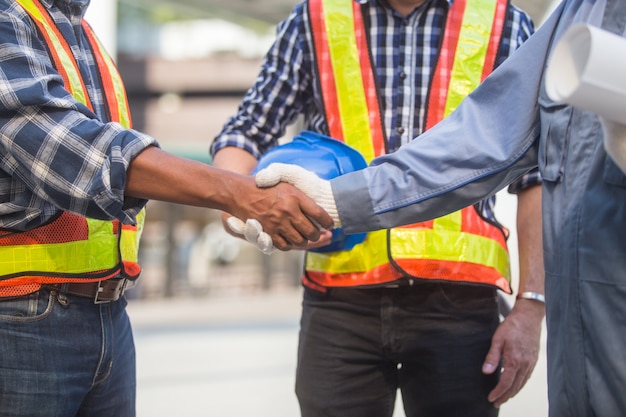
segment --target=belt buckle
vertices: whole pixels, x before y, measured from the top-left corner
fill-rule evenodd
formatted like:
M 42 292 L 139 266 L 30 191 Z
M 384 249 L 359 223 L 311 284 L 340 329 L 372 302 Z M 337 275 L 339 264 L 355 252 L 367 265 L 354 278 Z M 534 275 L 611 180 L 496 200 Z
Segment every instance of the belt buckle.
M 107 299 L 102 300 L 101 301 L 99 297 L 104 293 L 104 288 L 102 285 L 103 282 L 109 282 L 108 280 L 104 281 L 98 281 L 96 289 L 96 293 L 94 297 L 94 304 L 102 304 L 109 303 L 113 301 L 117 301 L 124 293 L 127 287 L 129 280 L 125 278 L 121 279 L 117 280 L 116 286 L 111 297 Z

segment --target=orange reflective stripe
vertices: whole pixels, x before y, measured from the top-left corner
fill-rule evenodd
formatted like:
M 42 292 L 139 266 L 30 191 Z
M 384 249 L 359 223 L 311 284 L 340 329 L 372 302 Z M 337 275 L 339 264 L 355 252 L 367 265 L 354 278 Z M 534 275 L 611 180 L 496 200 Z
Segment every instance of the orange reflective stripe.
M 57 276 L 20 276 L 0 281 L 0 289 L 14 287 L 18 287 L 18 292 L 20 291 L 19 287 L 33 286 L 45 284 L 56 284 L 70 282 L 77 282 L 82 283 L 103 281 L 109 279 L 119 276 L 121 272 L 121 268 L 117 268 L 104 273 L 82 274 L 80 276 L 74 277 L 69 275 Z
M 486 55 L 485 63 L 481 80 L 483 80 L 494 70 L 496 62 L 498 50 L 499 48 L 501 35 L 504 27 L 506 17 L 507 5 L 507 1 L 497 1 L 494 19 L 493 20 L 493 24 L 491 32 L 492 36 L 491 35 Z
M 490 239 L 496 242 L 503 247 L 507 247 L 508 229 L 497 227 L 486 221 L 480 217 L 473 206 L 469 206 L 461 211 L 462 219 L 462 230 L 463 232 L 482 236 Z
M 429 129 L 453 111 L 460 103 L 494 68 L 499 44 L 506 15 L 507 0 L 473 0 L 469 3 L 465 0 L 455 0 L 449 9 L 444 36 L 436 68 L 433 74 L 427 112 L 426 129 Z M 488 39 L 488 42 L 476 42 L 476 38 Z
M 344 140 L 337 97 L 337 93 L 332 68 L 332 64 L 330 54 L 328 47 L 328 39 L 323 18 L 324 14 L 323 7 L 323 2 L 320 0 L 309 0 L 309 12 L 312 31 L 319 75 L 318 78 L 322 93 L 322 97 L 325 109 L 326 120 L 332 137 L 339 140 Z
M 509 281 L 502 276 L 494 281 L 490 277 L 498 273 L 491 268 L 471 263 L 440 261 L 435 263 L 422 259 L 411 259 L 405 261 L 412 265 L 404 265 L 409 269 L 423 271 L 419 279 L 438 281 L 451 281 L 461 283 L 471 283 L 496 286 L 508 294 L 512 293 Z M 385 264 L 367 272 L 367 274 L 357 273 L 341 273 L 333 274 L 322 271 L 307 271 L 304 278 L 309 282 L 304 284 L 316 289 L 331 287 L 357 287 L 361 286 L 387 284 L 405 276 L 390 264 Z
M 361 11 L 360 4 L 351 0 L 309 0 L 309 13 L 315 48 L 319 83 L 324 104 L 324 112 L 331 136 L 344 141 L 359 151 L 368 162 L 385 152 L 385 139 L 375 79 Z
M 0 297 L 16 297 L 26 295 L 37 291 L 41 288 L 41 284 L 36 283 L 32 284 L 28 284 L 15 286 L 10 286 L 6 287 L 0 286 Z
M 404 276 L 390 264 L 385 264 L 363 272 L 350 272 L 334 273 L 327 271 L 307 270 L 306 273 L 308 280 L 320 286 L 327 287 L 354 287 L 372 285 L 377 285 L 389 283 L 398 280 Z
M 484 68 L 486 64 L 486 54 L 489 43 L 496 4 L 496 0 L 472 0 L 470 4 L 465 3 L 465 10 L 463 14 L 463 20 L 459 30 L 451 76 L 444 112 L 444 118 L 454 111 L 465 97 L 471 93 L 481 82 L 483 73 L 480 69 Z M 476 38 L 485 40 L 483 42 L 476 42 Z
M 83 20 L 82 26 L 89 41 L 94 54 L 103 84 L 103 90 L 105 94 L 110 114 L 111 121 L 117 121 L 126 128 L 131 128 L 132 125 L 127 98 L 122 79 L 115 64 L 87 22 Z
M 29 0 L 16 0 L 32 18 L 40 29 L 40 32 L 45 39 L 51 53 L 55 67 L 64 80 L 65 86 L 75 99 L 85 105 L 93 112 L 93 108 L 84 83 L 80 75 L 78 65 L 73 55 L 71 48 L 58 29 L 48 12 L 39 1 Z
M 371 135 L 373 143 L 375 157 L 382 155 L 386 153 L 385 144 L 385 136 L 382 119 L 383 117 L 380 106 L 376 82 L 374 74 L 374 68 L 371 60 L 370 49 L 367 43 L 367 36 L 361 10 L 361 5 L 357 2 L 353 2 L 355 27 L 355 34 L 361 67 L 362 82 L 365 94 L 369 117 Z
M 495 226 L 483 221 L 480 228 L 475 228 L 481 235 L 463 231 L 462 220 L 464 213 L 457 212 L 452 215 L 439 218 L 429 227 L 422 227 L 419 223 L 408 227 L 377 231 L 368 234 L 367 239 L 350 250 L 331 253 L 308 253 L 305 262 L 307 273 L 316 283 L 331 286 L 352 286 L 378 284 L 393 281 L 403 276 L 429 279 L 444 279 L 449 275 L 451 280 L 492 284 L 508 291 L 507 285 L 502 282 L 508 282 L 510 277 L 510 268 L 506 244 L 502 245 L 503 237 L 502 232 Z M 499 240 L 487 236 L 500 234 Z M 479 218 L 472 206 L 471 211 Z M 473 270 L 470 265 L 477 266 Z
M 458 42 L 459 31 L 462 23 L 466 0 L 455 0 L 450 7 L 447 17 L 445 29 L 436 67 L 432 76 L 431 87 L 429 91 L 429 98 L 427 118 L 425 128 L 429 129 L 444 118 L 444 112 L 447 95 Z

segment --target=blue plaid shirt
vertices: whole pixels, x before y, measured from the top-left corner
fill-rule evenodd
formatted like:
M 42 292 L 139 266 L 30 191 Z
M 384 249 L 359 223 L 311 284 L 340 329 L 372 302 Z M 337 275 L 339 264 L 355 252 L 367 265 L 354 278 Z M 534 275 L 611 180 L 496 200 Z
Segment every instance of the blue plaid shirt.
M 81 21 L 89 0 L 41 0 L 42 4 L 48 9 L 61 32 L 71 46 L 93 105 L 93 112 L 73 98 L 65 88 L 63 81 L 50 59 L 47 47 L 31 19 L 14 0 L 0 0 L 0 227 L 15 230 L 27 230 L 49 221 L 65 210 L 89 217 L 104 219 L 118 218 L 125 222 L 134 222 L 134 217 L 146 201 L 124 198 L 126 170 L 132 158 L 148 146 L 156 143 L 155 139 L 135 131 L 125 129 L 117 123 L 107 123 L 103 94 L 92 55 L 81 27 Z
M 224 147 L 234 146 L 245 149 L 257 158 L 277 144 L 289 125 L 304 115 L 304 129 L 330 134 L 323 112 L 321 93 L 315 80 L 316 74 L 315 58 L 307 5 L 303 2 L 296 6 L 289 17 L 279 25 L 275 42 L 266 55 L 259 75 L 239 106 L 237 114 L 230 118 L 212 144 L 212 155 Z M 387 139 L 387 151 L 392 152 L 412 139 L 418 140 L 424 129 L 429 86 L 445 26 L 446 15 L 452 0 L 431 0 L 404 17 L 391 8 L 385 0 L 354 0 L 361 4 L 366 27 L 370 29 L 370 47 L 376 73 Z M 534 29 L 532 19 L 525 13 L 512 5 L 507 14 L 496 65 L 500 64 L 531 35 Z M 494 219 L 492 209 L 494 202 L 493 198 L 480 203 L 479 211 L 488 218 Z M 515 190 L 539 183 L 537 172 L 525 176 L 523 185 L 516 186 Z

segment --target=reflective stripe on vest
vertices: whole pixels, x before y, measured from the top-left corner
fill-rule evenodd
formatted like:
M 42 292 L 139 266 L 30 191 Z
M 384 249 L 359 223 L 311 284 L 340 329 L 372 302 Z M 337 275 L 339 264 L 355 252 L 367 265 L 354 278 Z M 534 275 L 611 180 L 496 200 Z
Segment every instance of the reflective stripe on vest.
M 330 136 L 349 144 L 361 152 L 367 161 L 371 161 L 375 156 L 385 153 L 385 135 L 382 126 L 382 118 L 367 38 L 359 3 L 345 0 L 331 1 L 314 0 L 309 2 L 309 12 L 314 41 L 320 84 Z
M 0 286 L 19 286 L 35 284 L 82 281 L 97 281 L 121 275 L 131 279 L 137 278 L 140 273 L 138 262 L 138 250 L 145 214 L 143 209 L 137 217 L 137 225 L 121 225 L 120 220 L 106 221 L 90 219 L 67 212 L 62 213 L 58 218 L 48 224 L 26 232 L 11 232 L 0 235 Z M 52 60 L 66 87 L 76 100 L 93 110 L 87 91 L 69 44 L 63 37 L 46 9 L 36 0 L 16 0 L 34 21 L 47 44 Z M 110 120 L 131 128 L 131 120 L 123 82 L 110 56 L 106 53 L 88 25 L 84 21 L 82 26 L 88 39 L 95 58 L 101 79 Z
M 434 220 L 394 229 L 370 232 L 364 242 L 347 251 L 328 253 L 307 252 L 306 263 L 307 280 L 323 286 L 358 286 L 388 283 L 403 277 L 409 277 L 489 284 L 510 293 L 510 271 L 505 232 L 480 217 L 473 206 Z M 377 90 L 366 90 L 374 85 L 373 72 L 359 3 L 349 0 L 309 0 L 309 15 L 314 36 L 320 86 L 324 99 L 325 113 L 331 136 L 337 137 L 340 131 L 344 141 L 361 152 L 369 160 L 384 153 L 384 135 L 371 127 L 373 121 L 382 120 L 380 108 L 376 106 L 376 115 L 372 114 L 373 103 L 378 103 L 378 98 L 372 99 Z M 450 8 L 439 62 L 433 76 L 433 88 L 439 89 L 437 94 L 431 94 L 429 101 L 429 113 L 447 115 L 458 105 L 460 94 L 468 94 L 467 86 L 473 85 L 493 69 L 507 6 L 506 0 L 472 0 L 469 5 L 463 0 L 455 0 Z M 343 91 L 355 100 L 359 97 L 369 103 L 367 117 L 361 106 L 352 100 L 353 111 L 345 111 L 340 98 Z M 354 118 L 360 125 L 370 123 L 369 140 L 359 130 L 359 135 L 350 135 L 349 118 Z M 354 51 L 358 49 L 368 51 L 358 55 L 363 60 L 359 62 Z M 455 88 L 464 88 L 459 93 L 447 94 Z M 486 42 L 476 42 L 477 35 Z M 447 83 L 441 82 L 447 72 Z M 459 65 L 461 60 L 469 65 Z M 337 47 L 341 52 L 332 51 Z

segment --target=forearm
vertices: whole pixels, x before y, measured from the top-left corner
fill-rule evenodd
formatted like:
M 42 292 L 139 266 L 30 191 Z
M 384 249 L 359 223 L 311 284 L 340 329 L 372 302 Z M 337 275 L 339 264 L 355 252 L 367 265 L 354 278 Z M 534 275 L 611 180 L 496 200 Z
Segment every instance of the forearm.
M 213 166 L 219 168 L 235 172 L 241 174 L 248 175 L 256 165 L 257 159 L 250 153 L 243 149 L 235 147 L 227 147 L 219 150 L 213 157 Z
M 498 384 L 489 394 L 488 399 L 498 407 L 519 392 L 531 375 L 539 356 L 542 321 L 545 314 L 545 305 L 538 300 L 519 299 L 515 304 L 513 309 L 497 329 L 492 339 L 492 344 L 483 366 L 483 372 L 490 374 L 496 370 L 498 364 L 503 363 L 503 367 Z M 543 294 L 543 262 L 541 230 L 541 186 L 537 185 L 518 193 L 518 218 L 517 222 L 520 264 L 520 291 L 529 291 Z
M 308 241 L 317 241 L 321 235 L 317 224 L 330 229 L 333 220 L 318 206 L 300 191 L 289 185 L 283 183 L 271 188 L 263 189 L 257 188 L 254 178 L 213 167 L 197 162 L 177 157 L 155 147 L 149 147 L 132 160 L 128 171 L 125 192 L 127 196 L 223 210 L 241 219 L 255 219 L 259 221 L 278 249 L 285 250 L 304 245 Z
M 156 147 L 149 147 L 132 160 L 127 173 L 126 195 L 139 198 L 163 201 L 193 206 L 211 208 L 227 211 L 233 211 L 237 204 L 234 197 L 241 192 L 254 186 L 254 182 L 251 178 L 212 167 L 202 163 L 178 157 L 168 153 Z
M 518 205 L 517 224 L 519 259 L 519 278 L 518 295 L 528 292 L 544 295 L 544 280 L 545 274 L 544 270 L 542 236 L 541 191 L 542 186 L 538 185 L 522 191 L 518 195 Z M 542 302 L 534 300 L 521 299 L 516 301 L 534 306 L 537 311 L 542 317 L 545 313 L 545 307 Z

